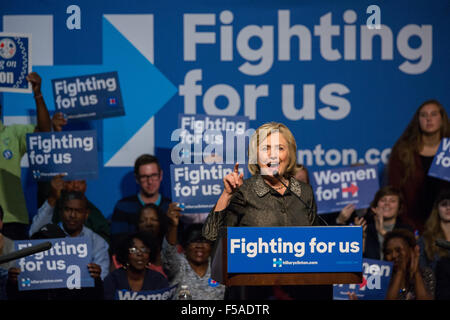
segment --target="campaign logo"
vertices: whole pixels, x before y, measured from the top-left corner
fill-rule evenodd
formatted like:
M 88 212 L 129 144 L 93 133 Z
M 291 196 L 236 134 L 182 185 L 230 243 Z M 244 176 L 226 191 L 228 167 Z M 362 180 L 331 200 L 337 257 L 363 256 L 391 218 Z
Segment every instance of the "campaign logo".
M 10 59 L 15 56 L 16 50 L 16 46 L 14 42 L 9 38 L 4 38 L 0 40 L 0 56 L 5 59 Z
M 108 105 L 111 106 L 117 106 L 117 99 L 115 97 L 111 97 L 109 98 L 108 99 Z
M 21 279 L 21 286 L 24 287 L 30 287 L 31 285 L 31 279 L 29 278 L 25 278 Z
M 211 278 L 209 278 L 208 281 L 208 285 L 211 287 L 216 287 L 220 284 L 219 283 Z
M 10 160 L 13 156 L 13 154 L 11 150 L 7 149 L 8 150 L 4 150 L 3 155 L 3 156 L 6 160 Z
M 34 179 L 39 180 L 41 176 L 40 171 L 38 170 L 34 170 L 32 171 L 33 177 Z
M 342 183 L 341 187 L 342 197 L 343 198 L 348 198 L 350 194 L 353 197 L 357 197 L 359 188 L 358 189 L 357 184 L 356 182 L 352 182 L 349 187 L 347 183 Z
M 274 268 L 278 267 L 281 268 L 283 264 L 282 262 L 283 262 L 281 258 L 273 258 L 273 266 Z

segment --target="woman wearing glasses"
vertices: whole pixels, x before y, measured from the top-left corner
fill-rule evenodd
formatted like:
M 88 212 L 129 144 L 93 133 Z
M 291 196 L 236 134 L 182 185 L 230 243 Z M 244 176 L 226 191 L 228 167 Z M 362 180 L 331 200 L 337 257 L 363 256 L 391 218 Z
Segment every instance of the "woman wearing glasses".
M 158 272 L 148 268 L 149 263 L 155 260 L 157 250 L 157 246 L 151 235 L 145 232 L 138 232 L 127 237 L 117 252 L 117 259 L 123 266 L 111 272 L 104 280 L 104 296 L 105 300 L 115 300 L 118 296 L 117 291 L 124 290 L 136 292 L 145 291 L 150 291 L 167 288 L 169 284 L 166 278 Z

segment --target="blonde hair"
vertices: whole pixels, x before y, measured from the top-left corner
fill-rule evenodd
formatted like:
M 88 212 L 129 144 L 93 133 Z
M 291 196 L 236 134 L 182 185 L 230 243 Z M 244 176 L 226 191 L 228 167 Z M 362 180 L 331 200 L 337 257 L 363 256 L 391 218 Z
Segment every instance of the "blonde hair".
M 249 160 L 248 169 L 252 175 L 258 174 L 260 173 L 260 169 L 257 161 L 258 157 L 258 149 L 260 144 L 273 133 L 278 132 L 283 135 L 286 140 L 288 144 L 288 159 L 289 159 L 285 174 L 285 176 L 294 176 L 296 172 L 297 157 L 296 156 L 297 151 L 297 147 L 295 139 L 293 135 L 289 129 L 284 124 L 280 123 L 273 122 L 269 122 L 262 125 L 258 128 L 250 138 L 249 149 Z

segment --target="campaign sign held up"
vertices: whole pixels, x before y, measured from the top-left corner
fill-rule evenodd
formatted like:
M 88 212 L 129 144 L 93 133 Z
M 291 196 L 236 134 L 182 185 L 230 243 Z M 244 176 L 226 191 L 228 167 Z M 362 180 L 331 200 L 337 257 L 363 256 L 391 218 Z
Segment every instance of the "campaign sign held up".
M 361 226 L 337 227 L 326 226 L 328 227 L 228 227 L 228 241 L 227 260 L 229 273 L 288 273 L 311 272 L 362 272 L 362 230 Z
M 56 111 L 66 114 L 68 119 L 77 120 L 75 119 L 88 120 L 120 116 L 125 114 L 118 76 L 117 72 L 101 73 L 68 78 L 52 79 L 52 85 Z
M 31 54 L 31 35 L 11 33 L 0 33 L 0 92 L 14 92 L 31 93 L 32 91 L 31 84 L 26 80 L 26 76 L 32 71 Z
M 443 138 L 438 149 L 428 172 L 429 176 L 448 181 L 450 181 L 450 138 Z
M 333 286 L 333 300 L 349 300 L 349 293 L 351 292 L 356 294 L 358 300 L 383 300 L 385 299 L 392 273 L 393 266 L 393 262 L 369 259 L 363 259 L 363 281 L 359 284 L 337 284 Z
M 335 169 L 331 169 L 312 172 L 311 179 L 311 184 L 315 193 L 315 197 L 317 204 L 317 213 L 329 213 L 339 211 L 348 204 L 354 204 L 357 209 L 368 208 L 375 194 L 379 188 L 379 183 L 377 170 L 377 166 L 359 166 L 355 167 L 343 167 Z
M 178 165 L 170 165 L 171 174 L 172 200 L 183 205 L 184 210 L 183 213 L 188 214 L 208 213 L 214 206 L 223 190 L 223 178 L 229 173 L 233 171 L 234 165 L 224 164 L 182 164 Z M 243 172 L 243 168 L 239 168 L 240 173 Z
M 139 291 L 139 292 L 122 289 L 123 290 L 116 290 L 115 296 L 115 300 L 173 300 L 175 294 L 178 286 L 178 284 L 167 288 L 157 290 Z
M 197 164 L 206 163 L 225 163 L 232 164 L 238 162 L 242 164 L 247 163 L 247 144 L 246 137 L 249 137 L 249 117 L 243 116 L 215 116 L 200 114 L 179 114 L 178 124 L 178 128 L 172 135 L 172 141 L 178 141 L 178 143 L 172 150 L 172 158 L 176 164 L 184 163 L 187 164 L 193 163 Z
M 27 134 L 27 146 L 29 166 L 32 171 L 34 179 L 43 181 L 50 180 L 55 176 L 59 174 L 63 174 L 66 180 L 71 180 L 96 179 L 98 175 L 98 163 L 97 134 L 95 130 L 90 130 L 86 131 L 77 131 L 55 132 Z
M 91 261 L 91 244 L 89 240 L 83 237 L 68 237 L 64 238 L 39 240 L 25 240 L 15 241 L 15 249 L 18 250 L 47 241 L 52 243 L 51 249 L 28 256 L 20 259 L 16 262 L 17 266 L 21 271 L 18 278 L 19 291 L 46 289 L 64 288 L 73 289 L 78 289 L 84 287 L 94 287 L 94 280 L 90 275 L 87 266 Z

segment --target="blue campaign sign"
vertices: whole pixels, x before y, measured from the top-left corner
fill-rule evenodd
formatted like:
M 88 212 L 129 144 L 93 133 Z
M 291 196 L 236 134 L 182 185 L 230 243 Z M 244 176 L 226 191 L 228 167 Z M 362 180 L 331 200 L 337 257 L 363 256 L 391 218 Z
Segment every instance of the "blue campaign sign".
M 311 184 L 314 191 L 318 209 L 317 213 L 329 213 L 339 211 L 348 204 L 354 204 L 357 209 L 368 208 L 375 194 L 379 188 L 378 171 L 376 166 L 357 166 L 353 167 L 343 167 L 335 169 L 324 170 L 312 172 L 310 176 Z
M 30 93 L 32 92 L 31 86 L 25 77 L 32 71 L 31 54 L 31 34 L 2 33 L 0 35 L 0 91 Z
M 229 173 L 233 171 L 234 165 L 224 164 L 183 164 L 179 165 L 170 165 L 172 189 L 172 200 L 181 204 L 184 206 L 183 214 L 188 214 L 209 213 L 214 206 L 223 190 L 223 178 Z M 244 172 L 242 168 L 239 168 L 240 172 Z
M 176 164 L 178 159 L 183 163 L 196 163 L 196 164 L 217 162 L 215 163 L 222 163 L 233 164 L 237 162 L 241 164 L 247 163 L 247 148 L 249 138 L 254 131 L 249 128 L 249 117 L 243 116 L 213 116 L 202 114 L 179 114 L 178 129 L 172 135 L 172 141 L 178 142 L 172 150 L 172 160 Z
M 25 240 L 15 241 L 15 249 L 18 250 L 47 241 L 52 243 L 51 249 L 22 258 L 16 262 L 17 266 L 21 271 L 18 277 L 19 291 L 62 288 L 75 289 L 94 286 L 94 280 L 90 275 L 87 266 L 91 261 L 91 244 L 89 240 L 83 237 L 69 237 L 64 238 L 39 240 Z
M 362 227 L 326 227 L 228 227 L 228 249 L 227 256 L 229 273 L 287 273 L 310 272 L 362 272 Z
M 89 120 L 120 116 L 125 114 L 119 82 L 118 72 L 108 72 L 106 73 L 93 74 L 66 78 L 53 79 L 52 82 L 53 93 L 56 111 L 62 112 L 67 115 L 67 119 L 74 120 Z
M 88 131 L 78 131 L 56 132 L 27 134 L 27 146 L 29 166 L 32 171 L 34 179 L 41 181 L 50 180 L 55 176 L 59 174 L 63 174 L 67 180 L 97 179 L 98 173 L 98 162 L 97 135 L 96 131 L 90 130 Z
M 173 300 L 178 286 L 178 284 L 173 286 L 166 288 L 158 290 L 153 290 L 141 291 L 137 292 L 123 289 L 124 290 L 117 290 L 115 294 L 115 300 Z
M 359 284 L 341 284 L 333 286 L 333 300 L 349 300 L 349 293 L 354 293 L 358 300 L 384 300 L 386 296 L 387 291 L 391 277 L 393 268 L 393 262 L 369 259 L 363 259 L 363 281 Z
M 428 172 L 428 175 L 443 180 L 450 181 L 450 138 L 443 138 L 438 149 Z

